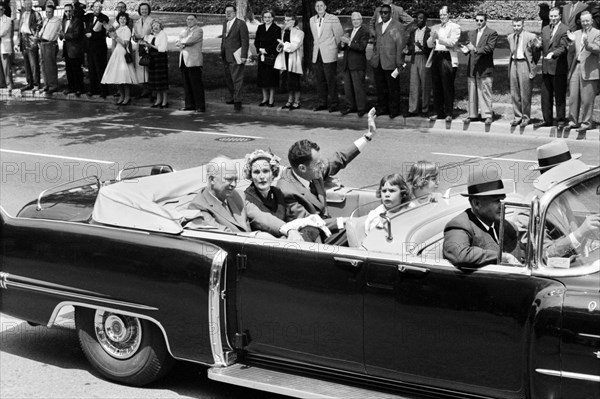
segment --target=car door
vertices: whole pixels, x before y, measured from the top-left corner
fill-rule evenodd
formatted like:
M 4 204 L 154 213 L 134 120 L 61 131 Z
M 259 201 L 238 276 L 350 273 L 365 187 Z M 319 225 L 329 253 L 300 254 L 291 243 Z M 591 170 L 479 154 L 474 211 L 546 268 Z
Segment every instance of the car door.
M 238 259 L 237 292 L 238 329 L 244 334 L 245 348 L 249 356 L 265 356 L 281 358 L 364 373 L 363 352 L 363 300 L 365 251 L 354 249 L 303 242 L 251 239 L 244 244 L 242 259 Z
M 365 296 L 365 361 L 368 374 L 425 385 L 471 392 L 494 397 L 517 397 L 524 395 L 528 383 L 525 371 L 529 356 L 528 346 L 531 317 L 537 298 L 556 284 L 549 280 L 530 277 L 526 267 L 493 266 L 488 270 L 483 269 L 467 272 L 456 269 L 446 261 L 422 262 L 416 258 L 370 252 L 367 270 Z

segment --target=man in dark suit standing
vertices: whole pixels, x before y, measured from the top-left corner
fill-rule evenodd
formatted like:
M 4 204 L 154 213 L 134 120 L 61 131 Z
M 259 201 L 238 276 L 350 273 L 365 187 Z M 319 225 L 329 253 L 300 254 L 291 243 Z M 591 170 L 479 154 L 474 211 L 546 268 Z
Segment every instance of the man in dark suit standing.
M 42 25 L 42 17 L 40 13 L 32 9 L 32 0 L 24 0 L 19 20 L 18 29 L 19 48 L 22 53 L 24 62 L 27 86 L 21 90 L 36 90 L 40 89 L 41 74 L 40 67 L 39 47 L 37 37 Z
M 106 41 L 107 33 L 105 26 L 109 21 L 108 16 L 102 13 L 102 3 L 99 1 L 95 1 L 92 8 L 93 12 L 85 15 L 85 35 L 87 39 L 87 51 L 88 69 L 90 89 L 87 96 L 99 95 L 104 98 L 106 95 L 106 88 L 100 83 L 107 64 L 107 48 Z
M 346 100 L 346 108 L 341 110 L 342 115 L 352 112 L 358 112 L 358 116 L 362 117 L 367 111 L 365 83 L 366 59 L 366 49 L 369 38 L 369 33 L 366 27 L 362 25 L 362 15 L 358 12 L 352 12 L 351 19 L 353 27 L 352 31 L 341 38 L 341 45 L 344 55 L 342 62 L 342 69 L 344 72 L 344 89 Z
M 501 210 L 501 202 L 511 190 L 505 186 L 500 178 L 493 179 L 489 177 L 489 170 L 481 169 L 476 169 L 470 177 L 467 192 L 460 195 L 468 197 L 471 207 L 448 222 L 444 229 L 443 257 L 459 268 L 479 268 L 486 265 L 503 263 L 512 264 L 519 264 L 518 260 L 511 254 L 503 251 L 501 259 L 498 259 L 500 223 L 504 224 L 504 240 L 503 250 L 511 251 L 516 248 L 517 240 L 517 233 L 515 227 L 505 220 L 500 220 Z
M 397 21 L 391 19 L 391 7 L 385 4 L 381 6 L 380 13 L 382 18 L 382 22 L 376 25 L 376 38 L 372 57 L 370 62 L 374 70 L 377 95 L 377 111 L 378 115 L 382 115 L 389 114 L 390 118 L 394 118 L 400 114 L 400 91 L 398 79 L 396 79 L 403 64 L 404 33 L 402 25 Z
M 431 32 L 430 28 L 427 25 L 427 16 L 423 10 L 417 12 L 416 20 L 417 26 L 409 35 L 407 46 L 404 53 L 411 56 L 410 61 L 411 64 L 410 75 L 409 107 L 407 116 L 415 116 L 421 112 L 422 116 L 428 117 L 431 92 L 431 77 L 430 68 L 426 68 L 426 64 L 432 50 L 426 44 Z
M 542 102 L 542 111 L 544 121 L 534 125 L 535 128 L 553 125 L 553 102 L 555 102 L 557 115 L 558 127 L 561 128 L 565 126 L 566 108 L 566 97 L 568 65 L 567 58 L 568 37 L 567 36 L 568 27 L 560 22 L 560 12 L 558 8 L 552 8 L 550 11 L 550 24 L 542 29 L 542 90 L 541 94 Z
M 236 7 L 230 4 L 225 7 L 226 20 L 223 24 L 221 48 L 221 55 L 224 65 L 224 71 L 226 83 L 230 94 L 230 99 L 226 101 L 226 104 L 233 104 L 235 111 L 241 111 L 242 107 L 242 90 L 244 75 L 244 68 L 248 56 L 249 44 L 249 38 L 248 29 L 245 22 L 240 19 L 236 18 Z
M 375 117 L 375 110 L 371 109 L 368 115 L 368 132 L 354 142 L 352 146 L 344 151 L 336 152 L 333 158 L 329 160 L 322 158 L 318 144 L 306 139 L 298 141 L 292 145 L 288 153 L 289 166 L 282 171 L 281 176 L 277 183 L 277 187 L 282 191 L 290 216 L 297 219 L 316 214 L 323 218 L 329 231 L 336 233 L 345 227 L 346 218 L 333 218 L 328 214 L 325 181 L 347 166 L 366 146 L 372 139 L 376 132 Z M 319 239 L 317 234 L 312 240 Z
M 72 4 L 65 4 L 62 25 L 61 39 L 64 41 L 63 46 L 63 56 L 65 60 L 68 88 L 63 94 L 75 93 L 79 97 L 84 89 L 82 65 L 84 56 L 84 29 L 83 22 L 80 17 L 75 16 L 75 11 Z
M 468 32 L 469 43 L 463 47 L 463 52 L 468 51 L 467 77 L 468 81 L 469 105 L 469 115 L 464 121 L 466 124 L 479 119 L 479 112 L 486 125 L 491 125 L 493 115 L 492 106 L 492 96 L 493 74 L 494 67 L 493 60 L 493 54 L 498 36 L 497 32 L 487 26 L 487 15 L 484 13 L 476 13 L 476 19 L 477 29 Z

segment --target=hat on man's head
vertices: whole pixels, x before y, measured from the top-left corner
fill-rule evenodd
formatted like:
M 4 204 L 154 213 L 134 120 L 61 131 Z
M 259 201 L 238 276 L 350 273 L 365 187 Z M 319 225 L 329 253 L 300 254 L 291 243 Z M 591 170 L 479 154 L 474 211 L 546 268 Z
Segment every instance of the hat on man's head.
M 509 194 L 513 192 L 513 188 L 505 186 L 504 182 L 498 176 L 492 177 L 488 175 L 492 174 L 490 170 L 486 170 L 476 169 L 469 177 L 469 182 L 467 186 L 467 191 L 460 194 L 460 195 L 469 197 L 474 196 L 487 196 Z
M 564 140 L 555 140 L 537 148 L 538 167 L 533 168 L 533 170 L 546 170 L 572 159 L 577 159 L 581 157 L 581 153 L 572 154 Z
M 571 159 L 571 160 L 564 162 L 541 175 L 534 183 L 534 187 L 542 192 L 546 191 L 556 184 L 561 182 L 567 179 L 589 170 L 589 167 L 581 161 L 577 159 Z

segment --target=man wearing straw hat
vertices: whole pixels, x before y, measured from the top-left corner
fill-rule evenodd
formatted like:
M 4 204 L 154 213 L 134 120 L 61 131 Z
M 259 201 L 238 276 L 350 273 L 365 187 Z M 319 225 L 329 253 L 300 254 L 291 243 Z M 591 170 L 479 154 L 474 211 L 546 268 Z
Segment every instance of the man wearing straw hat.
M 443 256 L 458 268 L 479 268 L 486 265 L 502 263 L 519 264 L 518 260 L 510 253 L 502 253 L 501 259 L 498 259 L 501 206 L 501 201 L 505 199 L 507 194 L 511 192 L 511 188 L 505 187 L 501 179 L 489 177 L 485 170 L 478 169 L 470 176 L 467 192 L 460 194 L 468 197 L 471 207 L 447 223 L 444 230 Z M 508 222 L 503 220 L 504 226 L 504 248 L 516 247 L 516 229 Z
M 570 256 L 581 244 L 588 235 L 600 226 L 600 215 L 588 215 L 583 223 L 578 226 L 573 224 L 573 218 L 569 217 L 570 210 L 566 209 L 559 199 L 553 201 L 548 210 L 546 220 L 546 226 L 544 234 L 544 254 L 548 257 L 559 257 Z M 549 189 L 558 183 L 588 170 L 588 166 L 579 160 L 582 155 L 578 153 L 572 154 L 564 140 L 555 140 L 537 148 L 538 166 L 533 170 L 539 170 L 541 175 L 534 183 L 534 190 L 525 197 L 525 203 L 530 203 L 535 196 L 540 197 Z M 526 247 L 528 236 L 527 232 L 530 216 L 528 211 L 518 213 L 516 222 L 519 233 L 521 246 Z

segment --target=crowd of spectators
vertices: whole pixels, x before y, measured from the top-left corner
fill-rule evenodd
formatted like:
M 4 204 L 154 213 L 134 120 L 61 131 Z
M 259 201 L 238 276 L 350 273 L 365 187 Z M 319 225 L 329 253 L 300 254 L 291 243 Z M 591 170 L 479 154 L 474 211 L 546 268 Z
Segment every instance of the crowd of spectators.
M 383 0 L 375 10 L 368 26 L 363 25 L 362 14 L 352 12 L 352 29 L 345 32 L 338 17 L 327 12 L 326 0 L 316 0 L 315 13 L 304 27 L 310 30 L 313 40 L 311 62 L 317 99 L 313 111 L 365 114 L 368 108 L 365 83 L 367 61 L 373 67 L 377 98 L 377 114 L 394 118 L 402 114 L 399 74 L 410 63 L 409 97 L 406 117 L 420 116 L 451 122 L 454 118 L 455 84 L 459 51 L 467 57 L 468 115 L 463 123 L 481 121 L 488 125 L 494 121 L 492 92 L 495 68 L 493 60 L 499 33 L 488 26 L 486 13 L 475 15 L 476 28 L 467 32 L 467 40 L 461 40 L 462 27 L 451 19 L 451 10 L 447 5 L 439 9 L 440 23 L 429 27 L 425 11 L 417 11 L 413 17 L 389 0 Z M 50 0 L 43 5 L 43 14 L 33 9 L 31 0 L 21 0 L 18 12 L 11 13 L 16 0 L 0 2 L 0 53 L 2 62 L 0 86 L 13 89 L 13 51 L 22 53 L 27 84 L 22 90 L 37 90 L 51 94 L 58 91 L 57 65 L 58 41 L 62 39 L 68 84 L 64 94 L 73 93 L 78 96 L 84 92 L 83 65 L 87 65 L 87 95 L 106 97 L 109 84 L 118 85 L 116 105 L 130 104 L 132 85 L 139 85 L 140 96 L 154 100 L 152 107 L 168 107 L 169 72 L 167 51 L 168 39 L 161 20 L 153 17 L 150 4 L 143 1 L 137 7 L 137 17 L 133 23 L 124 1 L 116 4 L 116 16 L 112 22 L 103 12 L 102 1 L 92 1 L 87 12 L 85 5 L 76 0 L 65 4 L 62 18 L 55 16 L 56 5 Z M 541 35 L 525 31 L 523 18 L 515 18 L 512 22 L 514 32 L 507 37 L 510 48 L 509 75 L 514 115 L 512 126 L 526 127 L 531 121 L 531 98 L 537 66 L 541 59 L 542 75 L 541 91 L 543 120 L 534 127 L 553 126 L 556 109 L 556 125 L 584 132 L 592 127 L 592 115 L 595 98 L 600 92 L 600 33 L 588 2 L 571 0 L 562 7 L 543 10 L 544 24 Z M 274 23 L 276 15 L 271 8 L 261 13 L 263 23 L 258 26 L 254 43 L 257 65 L 257 84 L 262 92 L 261 106 L 273 107 L 275 90 L 281 86 L 288 91 L 288 101 L 280 108 L 293 110 L 301 107 L 304 32 L 296 25 L 296 17 L 291 10 L 285 11 L 283 28 Z M 242 109 L 245 66 L 252 57 L 249 31 L 246 22 L 238 18 L 235 4 L 227 4 L 222 29 L 221 56 L 229 95 L 226 101 L 237 111 Z M 204 111 L 206 107 L 202 79 L 202 30 L 195 15 L 189 15 L 176 45 L 181 52 L 179 62 L 185 93 L 184 110 Z M 340 102 L 337 86 L 338 57 L 340 51 L 345 98 Z M 367 60 L 366 49 L 369 41 L 373 41 L 373 56 Z M 107 38 L 113 38 L 109 59 Z

